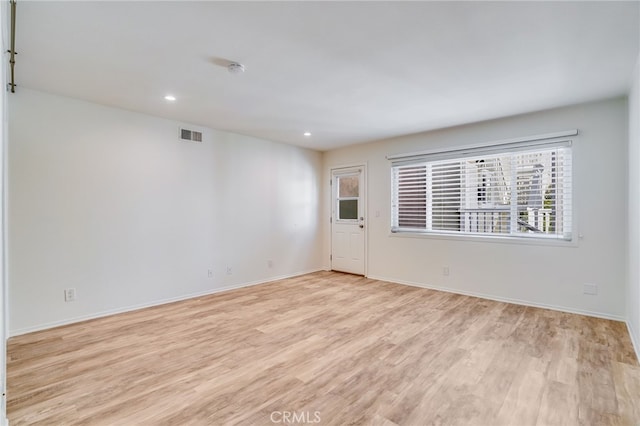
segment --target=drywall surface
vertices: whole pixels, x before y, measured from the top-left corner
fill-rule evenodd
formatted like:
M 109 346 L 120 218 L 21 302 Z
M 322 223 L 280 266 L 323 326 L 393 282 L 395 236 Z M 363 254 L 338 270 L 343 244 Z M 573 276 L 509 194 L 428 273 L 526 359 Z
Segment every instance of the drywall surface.
M 368 164 L 367 233 L 367 273 L 369 277 L 522 303 L 621 319 L 625 316 L 626 245 L 627 237 L 627 98 L 619 98 L 401 137 L 326 152 L 324 156 L 324 217 L 330 217 L 329 170 L 338 165 L 364 163 Z M 476 144 L 534 135 L 545 134 L 577 128 L 580 134 L 573 138 L 575 243 L 567 245 L 475 241 L 465 238 L 414 237 L 390 233 L 391 196 L 389 155 Z M 326 269 L 330 268 L 330 226 L 327 219 L 324 226 L 323 262 Z M 597 284 L 598 295 L 585 295 L 582 290 L 585 283 Z M 445 276 L 442 269 L 449 267 L 449 275 Z
M 10 94 L 8 90 L 2 90 L 0 97 L 0 139 L 1 143 L 0 152 L 0 191 L 3 209 L 0 215 L 0 329 L 0 395 L 0 425 L 9 425 L 6 416 L 6 345 L 8 334 L 7 284 L 5 263 L 6 235 L 5 198 L 6 194 L 6 154 L 8 135 L 8 98 Z M 3 2 L 0 6 L 0 26 L 1 48 L 3 52 L 7 52 L 11 46 L 9 26 L 4 24 L 9 22 L 10 13 L 10 6 L 9 2 Z M 10 55 L 4 54 L 1 61 L 0 80 L 5 84 L 11 80 L 8 63 Z
M 640 358 L 640 56 L 634 72 L 632 87 L 629 96 L 629 130 L 628 163 L 629 167 L 628 190 L 628 280 L 626 297 L 627 307 L 627 321 L 634 341 L 636 352 Z
M 321 269 L 319 213 L 321 154 L 310 150 L 189 125 L 184 127 L 203 131 L 203 143 L 179 141 L 178 134 L 180 123 L 21 88 L 10 100 L 9 171 L 9 265 L 10 331 L 12 335 L 86 318 L 311 271 Z M 65 288 L 76 288 L 76 301 L 64 302 Z

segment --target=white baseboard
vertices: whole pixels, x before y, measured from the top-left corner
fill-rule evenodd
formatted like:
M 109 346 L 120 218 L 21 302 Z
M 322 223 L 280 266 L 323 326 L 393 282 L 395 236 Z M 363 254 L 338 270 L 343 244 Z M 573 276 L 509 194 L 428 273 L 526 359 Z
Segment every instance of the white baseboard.
M 84 321 L 103 317 L 137 310 L 146 308 L 175 302 L 209 295 L 241 288 L 269 283 L 280 280 L 299 276 L 320 271 L 324 269 L 313 269 L 315 270 L 303 271 L 275 277 L 270 277 L 264 280 L 260 280 L 227 286 L 196 293 L 192 293 L 176 297 L 148 302 L 130 306 L 103 311 L 87 315 L 75 317 L 67 319 L 14 330 L 9 330 L 9 337 L 13 337 L 29 333 Z
M 632 325 L 629 321 L 626 321 L 627 328 L 635 351 L 638 362 L 640 362 L 640 343 L 639 338 L 634 329 Z
M 477 292 L 472 292 L 445 287 L 429 285 L 427 284 L 376 276 L 368 276 L 368 278 L 383 281 L 405 285 L 435 290 L 464 295 L 502 302 L 526 306 L 553 310 L 557 311 L 577 314 L 599 318 L 625 322 L 627 320 L 620 316 L 612 315 L 605 313 L 589 311 L 566 307 L 555 305 L 537 303 L 524 300 L 508 298 Z
M 32 332 L 39 331 L 88 320 L 175 302 L 233 290 L 246 287 L 264 284 L 280 280 L 299 276 L 320 271 L 327 271 L 323 268 L 305 271 L 285 275 L 213 289 L 201 292 L 120 308 L 100 312 L 93 314 L 42 324 L 35 326 L 9 331 L 9 336 L 12 337 Z M 368 276 L 368 278 L 388 282 L 464 295 L 502 302 L 547 309 L 625 322 L 637 357 L 640 362 L 640 343 L 633 327 L 625 318 L 600 312 L 589 311 L 554 305 L 535 303 L 517 299 L 507 298 L 476 292 L 472 292 L 421 283 L 378 276 Z M 0 426 L 8 425 L 7 419 L 0 416 Z

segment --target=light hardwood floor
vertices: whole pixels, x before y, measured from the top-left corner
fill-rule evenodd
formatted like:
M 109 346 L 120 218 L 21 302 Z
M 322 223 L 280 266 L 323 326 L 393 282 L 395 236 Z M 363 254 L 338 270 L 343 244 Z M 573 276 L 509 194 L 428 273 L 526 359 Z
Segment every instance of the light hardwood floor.
M 640 369 L 623 323 L 387 283 L 339 273 L 320 272 L 300 277 L 103 318 L 12 338 L 8 348 L 8 416 L 12 426 L 24 424 L 67 425 L 79 424 L 174 425 L 288 424 L 284 420 L 332 425 L 360 424 L 383 425 L 573 425 L 640 424 Z

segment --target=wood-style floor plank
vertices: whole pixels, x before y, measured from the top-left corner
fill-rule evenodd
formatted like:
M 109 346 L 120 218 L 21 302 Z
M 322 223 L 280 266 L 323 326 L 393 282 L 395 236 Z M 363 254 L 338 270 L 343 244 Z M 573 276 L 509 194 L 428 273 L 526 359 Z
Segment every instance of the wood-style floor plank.
M 340 273 L 320 272 L 284 280 L 117 315 L 11 338 L 8 345 L 8 415 L 11 425 L 41 424 L 46 425 L 212 425 L 279 424 L 365 425 L 640 425 L 640 369 L 625 327 L 622 323 L 388 283 Z

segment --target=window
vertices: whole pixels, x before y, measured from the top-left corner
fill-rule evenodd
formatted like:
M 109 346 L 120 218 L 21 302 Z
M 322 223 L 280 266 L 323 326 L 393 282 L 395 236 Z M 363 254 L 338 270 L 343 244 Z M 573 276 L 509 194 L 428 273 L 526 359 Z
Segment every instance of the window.
M 459 150 L 392 158 L 392 232 L 457 234 L 509 237 L 529 237 L 551 239 L 571 240 L 572 215 L 571 198 L 571 141 L 531 141 Z
M 337 220 L 358 220 L 359 188 L 359 174 L 348 174 L 344 175 L 336 176 L 337 188 L 337 204 L 338 208 L 337 215 Z

